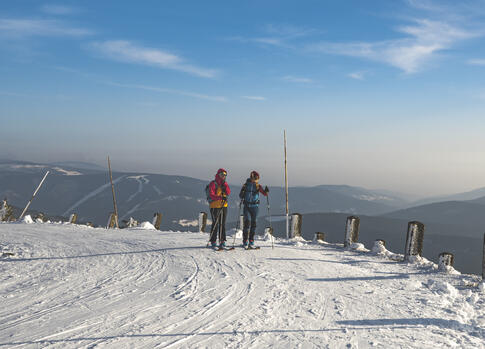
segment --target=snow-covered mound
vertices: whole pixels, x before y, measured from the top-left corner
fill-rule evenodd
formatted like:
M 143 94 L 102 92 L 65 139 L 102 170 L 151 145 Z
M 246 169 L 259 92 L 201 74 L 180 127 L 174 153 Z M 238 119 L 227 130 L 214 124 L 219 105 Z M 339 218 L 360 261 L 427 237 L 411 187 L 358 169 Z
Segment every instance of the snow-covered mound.
M 122 348 L 132 347 L 197 348 L 312 348 L 317 347 L 340 348 L 438 348 L 443 347 L 480 348 L 485 346 L 485 287 L 481 287 L 477 276 L 442 272 L 432 263 L 422 259 L 412 263 L 403 263 L 399 255 L 393 254 L 381 246 L 369 251 L 358 246 L 345 250 L 341 245 L 308 242 L 301 239 L 292 241 L 276 240 L 272 250 L 271 239 L 258 240 L 261 250 L 247 251 L 238 247 L 234 250 L 220 252 L 205 248 L 209 234 L 136 229 L 109 230 L 65 224 L 2 223 L 0 230 L 0 347 L 20 347 L 88 348 L 99 347 Z M 228 236 L 228 244 L 232 245 L 233 237 Z

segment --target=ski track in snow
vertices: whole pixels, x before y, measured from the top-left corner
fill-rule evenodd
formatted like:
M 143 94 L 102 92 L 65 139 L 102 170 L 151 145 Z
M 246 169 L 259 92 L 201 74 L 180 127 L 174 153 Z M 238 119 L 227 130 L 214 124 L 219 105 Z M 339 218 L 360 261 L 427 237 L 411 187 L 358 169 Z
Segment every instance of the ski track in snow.
M 122 219 L 124 219 L 130 217 L 131 214 L 137 211 L 140 206 L 141 206 L 143 202 L 137 204 L 136 205 L 124 214 L 121 218 Z
M 150 182 L 146 177 L 146 175 L 141 175 L 137 176 L 130 176 L 126 178 L 129 179 L 133 179 L 137 181 L 139 185 L 138 186 L 138 190 L 127 199 L 127 202 L 131 201 L 132 199 L 142 192 L 144 183 L 145 184 L 147 184 Z
M 91 198 L 99 194 L 103 191 L 111 186 L 111 182 L 109 182 L 89 193 L 77 202 L 74 204 L 67 210 L 61 215 L 66 216 L 68 215 L 77 207 Z M 122 176 L 118 178 L 114 180 L 113 179 L 113 184 L 117 183 L 118 182 L 124 178 L 126 176 Z
M 0 224 L 0 243 L 27 249 L 25 253 L 0 260 L 0 347 L 17 348 L 76 348 L 80 347 L 147 348 L 405 348 L 484 348 L 485 296 L 480 289 L 467 286 L 480 280 L 477 276 L 445 274 L 423 265 L 400 263 L 370 253 L 345 250 L 339 245 L 326 244 L 277 242 L 273 251 L 269 241 L 258 241 L 262 248 L 256 251 L 245 251 L 241 248 L 231 251 L 217 252 L 205 247 L 208 236 L 202 233 L 164 232 L 137 229 L 109 230 L 64 224 L 6 224 Z
M 157 186 L 153 185 L 152 184 L 153 189 L 157 192 L 158 195 L 162 195 L 163 193 Z

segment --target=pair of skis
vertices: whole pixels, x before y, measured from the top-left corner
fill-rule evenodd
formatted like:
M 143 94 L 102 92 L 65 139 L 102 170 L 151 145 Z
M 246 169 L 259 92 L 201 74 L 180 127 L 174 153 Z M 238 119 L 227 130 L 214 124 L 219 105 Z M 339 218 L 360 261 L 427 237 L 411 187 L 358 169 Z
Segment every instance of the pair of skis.
M 215 248 L 215 251 L 230 251 L 235 250 L 235 247 L 219 247 Z M 244 250 L 259 250 L 260 248 L 259 246 L 255 247 L 251 247 L 247 246 L 249 247 L 244 247 Z

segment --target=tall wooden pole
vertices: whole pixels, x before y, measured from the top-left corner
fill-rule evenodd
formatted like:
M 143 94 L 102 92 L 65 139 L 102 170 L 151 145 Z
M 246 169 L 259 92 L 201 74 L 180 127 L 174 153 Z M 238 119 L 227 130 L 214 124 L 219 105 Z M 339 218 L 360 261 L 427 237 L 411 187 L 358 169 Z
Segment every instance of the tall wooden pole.
M 112 173 L 110 163 L 110 159 L 108 155 L 108 163 L 110 179 L 112 191 L 113 201 L 115 217 L 115 223 L 117 228 L 119 228 L 118 219 L 118 214 L 116 201 L 115 196 L 114 186 L 112 177 Z
M 27 204 L 23 211 L 22 212 L 18 219 L 20 221 L 24 215 L 34 198 L 45 180 L 50 171 L 47 171 L 37 188 L 33 194 L 30 200 Z
M 287 151 L 286 134 L 286 130 L 284 130 L 284 157 L 285 177 L 285 182 L 286 212 L 286 232 L 287 240 L 289 237 L 289 218 L 288 197 L 288 188 L 287 167 Z

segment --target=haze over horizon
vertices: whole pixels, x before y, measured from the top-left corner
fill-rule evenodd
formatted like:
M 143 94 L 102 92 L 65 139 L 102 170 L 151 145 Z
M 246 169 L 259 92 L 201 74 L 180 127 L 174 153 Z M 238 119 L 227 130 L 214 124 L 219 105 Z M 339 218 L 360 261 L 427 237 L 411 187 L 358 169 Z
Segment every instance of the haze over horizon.
M 282 3 L 278 1 L 231 3 L 220 1 L 208 3 L 182 1 L 130 3 L 86 1 L 43 2 L 27 0 L 0 4 L 0 158 L 37 162 L 82 161 L 104 165 L 109 154 L 115 170 L 172 174 L 211 179 L 219 166 L 228 169 L 230 183 L 245 179 L 252 168 L 259 171 L 265 184 L 283 186 L 283 128 L 288 131 L 289 185 L 341 184 L 409 193 L 420 197 L 464 192 L 485 186 L 485 146 L 483 113 L 485 109 L 485 1 L 373 1 L 317 2 Z

